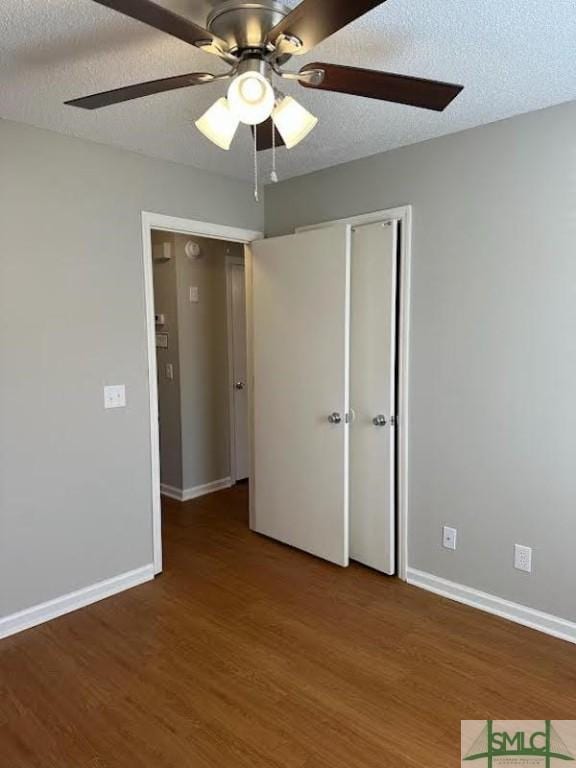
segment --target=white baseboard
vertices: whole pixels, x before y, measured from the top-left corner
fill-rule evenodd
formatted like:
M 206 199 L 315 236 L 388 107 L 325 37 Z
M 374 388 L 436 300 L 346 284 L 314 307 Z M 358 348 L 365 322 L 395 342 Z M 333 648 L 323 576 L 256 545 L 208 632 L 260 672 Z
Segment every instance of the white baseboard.
M 212 482 L 187 489 L 181 489 L 165 484 L 161 484 L 161 494 L 170 498 L 180 501 L 186 501 L 224 489 L 229 488 L 234 484 L 229 476 Z
M 177 488 L 173 486 L 165 484 L 160 484 L 160 491 L 161 495 L 178 501 L 182 501 L 182 497 L 183 493 L 182 489 Z
M 153 579 L 154 575 L 154 564 L 149 564 L 81 589 L 7 616 L 0 619 L 0 639 L 48 621 Z
M 572 643 L 576 643 L 576 623 L 504 599 L 497 596 L 474 589 L 413 568 L 408 568 L 407 579 L 408 583 L 445 597 L 512 621 Z

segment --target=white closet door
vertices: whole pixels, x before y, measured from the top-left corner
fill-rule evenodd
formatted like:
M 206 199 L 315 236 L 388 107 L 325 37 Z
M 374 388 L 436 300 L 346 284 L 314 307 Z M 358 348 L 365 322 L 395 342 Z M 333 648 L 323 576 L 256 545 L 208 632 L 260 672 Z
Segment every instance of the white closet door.
M 350 503 L 351 525 L 350 558 L 388 574 L 395 572 L 395 432 L 393 419 L 395 406 L 397 221 L 361 226 L 353 229 L 351 267 L 351 407 L 354 413 L 350 437 Z
M 252 325 L 254 440 L 253 512 L 252 523 L 254 530 L 343 566 L 348 564 L 348 426 L 345 416 L 348 410 L 348 332 L 350 231 L 348 227 L 335 227 L 252 243 Z

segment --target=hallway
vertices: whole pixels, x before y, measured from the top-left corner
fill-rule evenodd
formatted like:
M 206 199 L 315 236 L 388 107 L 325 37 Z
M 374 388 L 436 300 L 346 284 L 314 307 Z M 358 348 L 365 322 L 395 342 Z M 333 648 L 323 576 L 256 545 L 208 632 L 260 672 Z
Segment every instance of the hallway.
M 393 768 L 443 768 L 458 763 L 461 719 L 571 716 L 576 672 L 576 655 L 572 645 L 448 601 L 356 565 L 344 570 L 249 532 L 247 525 L 247 486 L 239 486 L 186 503 L 164 502 L 165 573 L 154 581 L 3 641 L 0 647 L 0 767 L 5 768 Z

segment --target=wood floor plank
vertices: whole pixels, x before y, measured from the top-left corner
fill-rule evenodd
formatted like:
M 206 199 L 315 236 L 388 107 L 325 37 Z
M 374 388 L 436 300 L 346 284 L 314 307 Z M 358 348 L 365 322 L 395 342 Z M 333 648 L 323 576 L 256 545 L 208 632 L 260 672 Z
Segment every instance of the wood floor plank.
M 183 504 L 167 501 L 164 506 L 165 573 L 154 581 L 0 642 L 0 768 L 346 768 L 441 768 L 458 763 L 460 719 L 570 717 L 576 685 L 576 649 L 571 645 L 430 594 L 357 565 L 342 569 L 250 532 L 247 525 L 247 488 L 242 485 Z

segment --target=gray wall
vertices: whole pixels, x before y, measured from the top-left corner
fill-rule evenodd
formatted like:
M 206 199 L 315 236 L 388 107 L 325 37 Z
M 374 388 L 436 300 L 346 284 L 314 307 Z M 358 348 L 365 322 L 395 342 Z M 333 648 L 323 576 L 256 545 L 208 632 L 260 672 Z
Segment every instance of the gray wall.
M 179 339 L 178 324 L 177 279 L 177 268 L 174 242 L 176 235 L 161 231 L 152 231 L 153 256 L 157 249 L 163 253 L 163 245 L 169 245 L 171 257 L 168 261 L 153 260 L 154 301 L 156 313 L 163 313 L 165 324 L 157 326 L 157 332 L 168 335 L 168 348 L 156 347 L 159 417 L 160 457 L 161 483 L 180 489 L 182 485 L 182 445 L 181 422 Z M 169 363 L 173 368 L 173 379 L 168 378 L 166 368 Z
M 266 222 L 270 234 L 288 233 L 298 226 L 409 203 L 414 206 L 410 414 L 410 491 L 409 562 L 410 566 L 576 621 L 576 557 L 576 300 L 576 103 L 571 103 L 351 163 L 266 188 Z M 534 546 L 534 573 L 527 575 L 512 569 L 513 542 Z M 441 526 L 446 523 L 459 528 L 458 551 L 450 552 L 441 548 Z
M 263 228 L 262 209 L 253 202 L 250 185 L 180 166 L 10 122 L 0 121 L 0 502 L 0 617 L 152 562 L 148 392 L 140 212 L 144 210 L 256 229 Z M 126 383 L 128 408 L 104 411 L 102 390 L 105 383 Z

